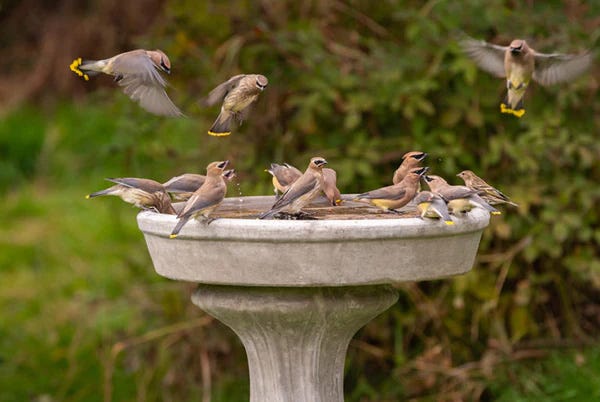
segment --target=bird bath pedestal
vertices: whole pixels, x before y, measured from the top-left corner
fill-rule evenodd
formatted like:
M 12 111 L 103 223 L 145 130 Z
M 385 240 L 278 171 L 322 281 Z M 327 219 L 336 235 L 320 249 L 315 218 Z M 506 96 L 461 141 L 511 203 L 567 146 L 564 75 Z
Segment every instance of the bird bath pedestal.
M 176 221 L 175 216 L 144 212 L 138 214 L 138 224 L 144 234 L 153 263 L 158 274 L 171 279 L 200 283 L 191 300 L 195 304 L 227 325 L 239 336 L 246 350 L 249 364 L 251 402 L 342 402 L 344 361 L 349 342 L 358 329 L 396 302 L 398 294 L 392 283 L 437 279 L 465 273 L 472 267 L 483 229 L 489 224 L 488 212 L 474 210 L 464 217 L 455 219 L 456 225 L 447 226 L 443 222 L 398 216 L 393 218 L 303 220 L 299 221 L 226 218 L 216 220 L 209 225 L 194 221 L 187 224 L 176 239 L 168 239 Z M 255 212 L 267 210 L 273 202 L 273 197 L 246 197 L 225 199 L 224 207 L 233 211 L 237 208 Z

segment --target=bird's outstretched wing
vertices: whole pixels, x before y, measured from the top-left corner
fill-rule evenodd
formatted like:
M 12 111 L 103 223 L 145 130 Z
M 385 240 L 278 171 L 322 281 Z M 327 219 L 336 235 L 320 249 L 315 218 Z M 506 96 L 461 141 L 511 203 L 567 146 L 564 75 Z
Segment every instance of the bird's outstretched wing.
M 211 106 L 216 104 L 222 101 L 229 92 L 238 85 L 240 80 L 246 75 L 244 74 L 239 74 L 220 84 L 211 91 L 204 100 L 204 105 Z
M 142 51 L 133 51 L 122 54 L 116 57 L 113 63 L 113 73 L 117 79 L 118 84 L 122 87 L 125 94 L 135 101 L 139 103 L 142 108 L 154 114 L 166 116 L 183 116 L 183 114 L 175 104 L 170 99 L 165 90 L 167 83 L 148 56 Z
M 474 60 L 477 65 L 484 70 L 498 77 L 505 77 L 506 75 L 504 67 L 504 55 L 508 47 L 505 47 L 496 45 L 480 40 L 476 40 L 468 37 L 459 41 L 459 44 L 465 53 Z
M 582 74 L 592 65 L 592 55 L 589 51 L 578 55 L 535 53 L 535 69 L 533 75 L 533 79 L 542 85 L 550 85 L 561 82 L 569 81 Z

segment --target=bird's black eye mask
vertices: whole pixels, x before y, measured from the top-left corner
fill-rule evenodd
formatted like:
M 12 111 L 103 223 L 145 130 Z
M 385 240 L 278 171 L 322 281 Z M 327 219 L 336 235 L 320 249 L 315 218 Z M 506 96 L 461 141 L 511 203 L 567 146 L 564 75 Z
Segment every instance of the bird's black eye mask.
M 166 72 L 170 72 L 170 68 L 166 65 L 162 59 L 161 60 L 160 65 L 162 69 Z

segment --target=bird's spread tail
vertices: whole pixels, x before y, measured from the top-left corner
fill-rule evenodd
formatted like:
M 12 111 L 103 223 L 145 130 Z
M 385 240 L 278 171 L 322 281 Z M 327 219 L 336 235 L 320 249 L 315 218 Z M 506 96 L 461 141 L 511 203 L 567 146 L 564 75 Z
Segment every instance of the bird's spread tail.
M 232 113 L 222 110 L 210 129 L 209 128 L 208 134 L 214 136 L 226 136 L 231 134 L 230 126 L 234 116 Z
M 82 64 L 82 60 L 81 58 L 77 58 L 72 62 L 70 66 L 70 70 L 77 74 L 78 76 L 83 77 L 87 82 L 89 79 L 89 75 L 87 72 L 83 72 L 80 68 Z
M 500 109 L 501 113 L 511 114 L 519 118 L 520 118 L 525 114 L 525 110 L 523 106 L 523 100 L 521 99 L 517 104 L 515 108 L 511 107 L 509 102 L 508 101 L 508 95 L 504 102 L 503 101 L 500 105 Z

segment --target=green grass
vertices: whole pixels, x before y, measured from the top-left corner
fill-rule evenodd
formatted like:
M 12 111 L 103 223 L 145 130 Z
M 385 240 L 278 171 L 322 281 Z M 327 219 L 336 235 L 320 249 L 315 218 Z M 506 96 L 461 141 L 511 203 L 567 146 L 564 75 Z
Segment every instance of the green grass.
M 554 352 L 544 359 L 524 364 L 512 364 L 505 370 L 500 371 L 500 375 L 491 384 L 491 389 L 498 402 L 522 402 L 545 401 L 551 402 L 584 401 L 600 401 L 600 348 L 588 348 L 583 350 Z M 506 375 L 510 372 L 510 376 Z

